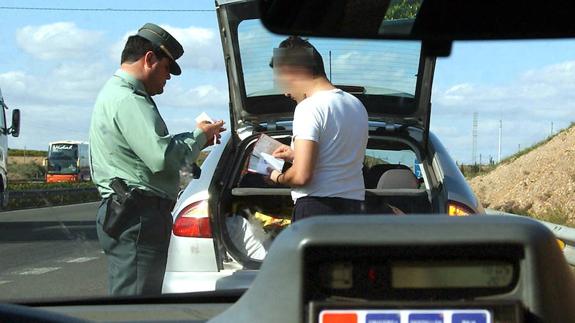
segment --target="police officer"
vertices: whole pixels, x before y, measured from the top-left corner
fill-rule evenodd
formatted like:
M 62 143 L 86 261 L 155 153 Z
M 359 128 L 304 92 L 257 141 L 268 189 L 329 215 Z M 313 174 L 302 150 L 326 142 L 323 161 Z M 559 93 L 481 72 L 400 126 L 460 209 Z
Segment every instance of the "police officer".
M 90 142 L 92 177 L 103 199 L 97 214 L 97 232 L 100 243 L 108 258 L 109 292 L 114 295 L 141 295 L 160 294 L 162 286 L 172 225 L 171 211 L 177 197 L 179 181 L 179 169 L 186 163 L 194 163 L 201 150 L 219 140 L 224 121 L 212 123 L 205 122 L 198 124 L 196 131 L 170 135 L 151 96 L 163 93 L 164 87 L 171 74 L 180 76 L 181 70 L 176 61 L 184 52 L 179 42 L 161 27 L 149 23 L 140 28 L 137 34 L 129 37 L 122 53 L 120 68 L 104 86 L 97 97 L 91 121 Z

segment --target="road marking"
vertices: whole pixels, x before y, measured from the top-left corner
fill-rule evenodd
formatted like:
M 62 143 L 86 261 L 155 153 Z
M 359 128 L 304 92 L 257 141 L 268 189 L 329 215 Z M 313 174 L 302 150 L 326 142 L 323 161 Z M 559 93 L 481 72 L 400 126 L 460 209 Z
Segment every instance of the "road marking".
M 39 275 L 54 271 L 61 269 L 61 267 L 42 267 L 40 268 L 33 268 L 19 272 L 15 273 L 18 275 Z
M 78 257 L 80 258 L 76 258 L 64 261 L 66 263 L 83 263 L 94 260 L 98 259 L 100 257 Z
M 4 280 L 0 280 L 0 285 L 6 284 L 12 282 L 10 281 Z

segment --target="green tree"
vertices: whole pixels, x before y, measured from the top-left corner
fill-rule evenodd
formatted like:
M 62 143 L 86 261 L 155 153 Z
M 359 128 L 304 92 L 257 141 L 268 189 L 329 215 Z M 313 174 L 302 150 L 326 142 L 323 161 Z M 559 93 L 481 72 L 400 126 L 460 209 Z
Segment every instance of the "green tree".
M 421 6 L 422 0 L 393 0 L 390 5 L 388 9 L 384 18 L 385 20 L 406 19 L 411 18 L 415 18 Z

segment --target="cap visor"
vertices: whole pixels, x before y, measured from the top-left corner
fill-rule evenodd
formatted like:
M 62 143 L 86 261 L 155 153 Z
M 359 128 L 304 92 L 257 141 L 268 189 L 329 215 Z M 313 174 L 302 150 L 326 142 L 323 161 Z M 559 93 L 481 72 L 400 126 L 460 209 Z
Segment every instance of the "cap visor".
M 181 69 L 179 65 L 174 61 L 171 61 L 170 64 L 170 73 L 174 75 L 180 75 L 181 73 Z

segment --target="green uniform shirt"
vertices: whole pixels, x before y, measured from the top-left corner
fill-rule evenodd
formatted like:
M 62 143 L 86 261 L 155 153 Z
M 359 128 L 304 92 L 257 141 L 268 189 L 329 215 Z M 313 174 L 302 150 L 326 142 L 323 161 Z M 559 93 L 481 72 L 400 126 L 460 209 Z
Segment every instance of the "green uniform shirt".
M 179 170 L 186 163 L 194 163 L 206 142 L 206 137 L 201 129 L 196 129 L 193 133 L 169 134 L 166 126 L 152 98 L 148 96 L 142 83 L 126 72 L 119 70 L 105 85 L 98 95 L 92 116 L 90 132 L 90 149 L 92 168 L 92 177 L 102 197 L 106 198 L 113 192 L 109 186 L 111 179 L 115 177 L 122 178 L 130 188 L 139 188 L 158 196 L 176 200 L 179 188 Z

